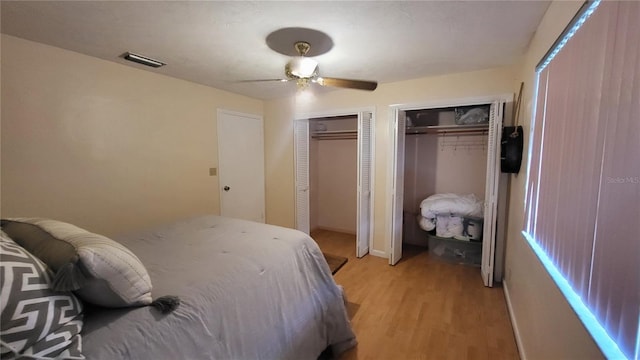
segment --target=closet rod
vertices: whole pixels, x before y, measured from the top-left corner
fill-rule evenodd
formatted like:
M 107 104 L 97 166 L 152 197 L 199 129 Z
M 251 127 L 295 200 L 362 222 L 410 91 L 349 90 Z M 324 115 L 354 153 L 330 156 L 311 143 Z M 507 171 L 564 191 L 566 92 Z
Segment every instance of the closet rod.
M 352 134 L 354 135 L 312 135 L 311 137 L 315 139 L 322 140 L 333 140 L 352 139 L 357 139 L 357 134 Z
M 472 134 L 479 134 L 488 133 L 488 125 L 455 125 L 435 126 L 413 127 L 406 130 L 406 135 L 417 134 L 440 134 L 449 135 Z
M 470 135 L 468 136 L 475 135 L 486 135 L 488 134 L 488 130 L 469 130 L 465 131 L 435 131 L 413 132 L 407 132 L 406 135 L 410 135 L 431 134 L 436 134 L 440 136 L 451 136 Z
M 337 139 L 357 139 L 357 130 L 334 130 L 332 131 L 327 131 L 315 132 L 311 133 L 311 137 L 317 139 L 324 139 L 328 140 Z

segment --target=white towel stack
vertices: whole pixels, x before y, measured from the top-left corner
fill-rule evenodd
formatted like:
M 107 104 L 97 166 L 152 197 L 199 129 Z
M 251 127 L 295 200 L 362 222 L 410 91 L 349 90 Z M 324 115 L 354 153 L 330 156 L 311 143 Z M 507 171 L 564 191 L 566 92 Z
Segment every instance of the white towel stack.
M 436 236 L 447 238 L 456 238 L 462 240 L 468 240 L 468 238 L 463 235 L 464 228 L 463 225 L 463 219 L 462 217 L 449 214 L 450 215 L 438 215 L 436 218 Z
M 460 195 L 449 193 L 432 195 L 422 201 L 420 214 L 417 219 L 419 225 L 423 230 L 428 231 L 436 230 L 436 236 L 447 238 L 455 238 L 461 240 L 468 240 L 471 238 L 464 231 L 464 217 L 470 216 L 480 218 L 483 216 L 483 201 L 478 199 L 474 194 L 464 195 Z

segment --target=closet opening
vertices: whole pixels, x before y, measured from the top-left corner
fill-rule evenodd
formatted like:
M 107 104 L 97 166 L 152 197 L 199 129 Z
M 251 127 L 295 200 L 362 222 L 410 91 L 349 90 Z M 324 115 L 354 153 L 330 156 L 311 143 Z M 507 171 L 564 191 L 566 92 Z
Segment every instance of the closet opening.
M 309 119 L 310 139 L 309 153 L 310 197 L 310 231 L 328 231 L 356 235 L 357 221 L 357 115 L 341 116 Z
M 348 250 L 355 248 L 357 229 L 357 154 L 358 120 L 356 114 L 350 115 L 309 119 L 310 140 L 309 145 L 309 186 L 310 208 L 310 232 L 312 237 L 329 237 L 336 240 L 334 244 L 344 244 L 350 240 L 353 247 Z
M 394 108 L 392 156 L 392 171 L 390 245 L 389 263 L 394 265 L 402 258 L 402 245 L 429 252 L 429 256 L 439 260 L 478 268 L 486 286 L 492 286 L 494 275 L 498 209 L 498 195 L 500 190 L 499 145 L 505 99 L 492 99 L 431 106 L 404 107 L 400 106 Z
M 359 111 L 349 113 L 313 116 L 295 121 L 296 167 L 296 228 L 309 234 L 313 237 L 332 238 L 341 244 L 350 243 L 348 253 L 360 258 L 368 253 L 372 239 L 372 157 L 373 111 Z M 341 250 L 336 250 L 344 253 L 344 245 Z
M 443 258 L 476 266 L 481 264 L 481 248 L 483 217 L 483 202 L 486 183 L 486 173 L 489 105 L 468 108 L 460 107 L 412 110 L 406 112 L 403 215 L 403 243 L 420 247 Z M 460 120 L 462 114 L 470 111 L 477 113 L 478 117 L 471 121 Z M 447 239 L 466 241 L 459 243 Z

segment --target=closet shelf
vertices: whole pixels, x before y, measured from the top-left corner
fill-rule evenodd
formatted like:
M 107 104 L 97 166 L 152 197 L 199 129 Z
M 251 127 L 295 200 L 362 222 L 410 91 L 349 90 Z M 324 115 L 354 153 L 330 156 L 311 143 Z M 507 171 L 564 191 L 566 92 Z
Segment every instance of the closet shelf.
M 325 139 L 329 140 L 333 139 L 337 140 L 338 139 L 357 139 L 357 130 L 333 130 L 331 131 L 317 131 L 311 133 L 311 137 L 317 139 Z
M 489 124 L 473 124 L 471 125 L 438 125 L 428 126 L 414 127 L 410 127 L 406 129 L 406 134 L 422 134 L 426 133 L 449 134 L 460 134 L 464 133 L 466 134 L 483 133 L 487 132 L 489 128 Z

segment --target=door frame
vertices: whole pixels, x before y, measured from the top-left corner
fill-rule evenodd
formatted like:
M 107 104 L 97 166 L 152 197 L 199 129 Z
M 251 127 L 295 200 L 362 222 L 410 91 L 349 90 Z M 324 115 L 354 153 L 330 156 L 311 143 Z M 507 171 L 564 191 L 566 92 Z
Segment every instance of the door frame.
M 396 204 L 396 201 L 404 202 L 402 198 L 396 200 L 398 191 L 402 192 L 404 188 L 404 183 L 397 183 L 396 170 L 399 157 L 403 158 L 404 152 L 404 148 L 398 149 L 398 137 L 406 135 L 404 131 L 396 131 L 398 122 L 399 112 L 404 112 L 412 110 L 461 106 L 493 104 L 495 102 L 503 102 L 508 104 L 513 102 L 513 94 L 502 94 L 500 95 L 447 99 L 414 103 L 390 105 L 389 110 L 389 134 L 393 137 L 389 143 L 389 150 L 390 158 L 387 175 L 387 204 L 386 208 L 387 212 L 386 221 L 386 249 L 388 252 L 389 264 L 394 266 L 401 258 L 401 244 L 398 244 L 394 234 L 402 224 L 398 224 L 394 221 L 396 208 L 402 209 L 402 204 Z M 497 153 L 499 153 L 500 149 L 500 136 L 499 132 L 494 140 Z M 502 121 L 503 125 L 506 118 L 507 110 L 502 113 Z M 496 171 L 500 174 L 500 168 L 498 163 Z M 402 242 L 401 235 L 399 241 Z M 491 261 L 492 266 L 495 261 Z M 399 187 L 399 190 L 394 187 Z
M 296 113 L 294 120 L 294 174 L 298 174 L 298 149 L 297 134 L 298 122 L 306 122 L 307 133 L 307 139 L 309 139 L 308 123 L 309 119 L 318 118 L 356 115 L 358 119 L 358 136 L 360 132 L 361 117 L 366 113 L 371 113 L 371 133 L 370 172 L 369 177 L 370 181 L 368 221 L 368 237 L 362 238 L 356 233 L 356 255 L 363 256 L 372 251 L 373 247 L 373 232 L 375 173 L 375 123 L 376 115 L 374 106 L 370 107 L 353 108 L 312 112 Z M 298 197 L 301 193 L 298 184 L 298 179 L 295 179 L 295 192 L 296 228 L 298 229 L 297 219 L 299 219 L 298 215 L 299 201 Z M 302 190 L 306 197 L 307 215 L 306 224 L 310 224 L 309 195 L 309 191 Z M 357 155 L 358 173 L 360 173 L 360 164 L 362 160 L 359 143 Z M 361 204 L 361 192 L 359 188 L 357 196 L 357 203 Z M 306 157 L 308 163 L 309 160 L 308 148 L 309 147 L 307 142 L 307 152 Z M 361 249 L 367 248 L 366 253 L 360 253 Z M 309 175 L 308 166 L 307 167 L 307 180 Z M 358 215 L 358 225 L 360 222 L 359 213 Z
M 262 171 L 260 173 L 261 175 L 259 181 L 261 182 L 262 188 L 261 196 L 258 200 L 260 203 L 261 213 L 261 217 L 260 221 L 264 223 L 266 218 L 265 214 L 266 204 L 265 196 L 266 194 L 265 186 L 266 184 L 265 180 L 264 151 L 264 120 L 262 115 L 259 115 L 229 110 L 222 108 L 216 108 L 216 132 L 217 136 L 216 141 L 218 164 L 218 181 L 219 203 L 219 213 L 223 216 L 224 191 L 223 188 L 224 185 L 222 179 L 224 177 L 220 159 L 223 154 L 221 152 L 218 140 L 221 135 L 219 123 L 221 115 L 228 115 L 241 117 L 260 121 L 261 131 L 261 144 L 262 153 L 260 154 Z

